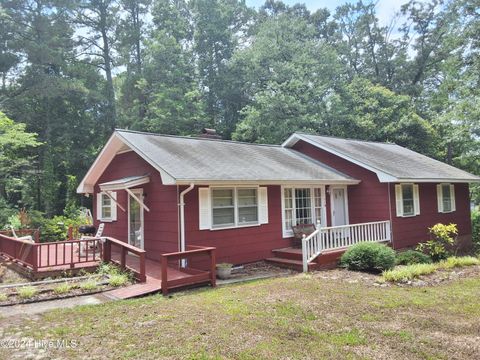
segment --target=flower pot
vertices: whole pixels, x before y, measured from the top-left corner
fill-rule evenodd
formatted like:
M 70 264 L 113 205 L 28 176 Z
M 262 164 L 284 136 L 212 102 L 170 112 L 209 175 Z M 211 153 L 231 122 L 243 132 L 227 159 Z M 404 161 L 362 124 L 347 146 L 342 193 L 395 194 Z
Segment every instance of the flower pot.
M 232 267 L 220 267 L 216 269 L 217 275 L 217 277 L 220 279 L 228 279 L 231 277 Z

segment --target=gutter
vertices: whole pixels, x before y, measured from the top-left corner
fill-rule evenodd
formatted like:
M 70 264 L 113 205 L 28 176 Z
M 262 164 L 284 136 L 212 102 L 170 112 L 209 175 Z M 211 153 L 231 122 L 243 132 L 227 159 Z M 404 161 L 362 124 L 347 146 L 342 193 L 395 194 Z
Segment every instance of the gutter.
M 185 233 L 185 214 L 184 210 L 185 206 L 184 196 L 194 188 L 194 183 L 190 183 L 189 187 L 184 190 L 180 193 L 180 200 L 179 204 L 180 208 L 180 252 L 184 252 L 186 248 Z M 186 260 L 182 258 L 182 267 L 186 267 Z

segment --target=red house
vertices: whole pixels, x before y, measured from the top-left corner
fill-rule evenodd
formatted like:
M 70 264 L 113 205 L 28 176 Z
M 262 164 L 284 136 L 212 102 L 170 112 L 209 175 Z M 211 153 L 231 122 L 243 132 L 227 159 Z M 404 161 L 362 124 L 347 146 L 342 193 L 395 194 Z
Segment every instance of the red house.
M 117 130 L 111 137 L 78 187 L 78 193 L 94 196 L 96 221 L 105 223 L 105 233 L 145 250 L 148 258 L 158 260 L 161 253 L 183 251 L 190 245 L 211 246 L 217 248 L 217 261 L 239 264 L 265 259 L 280 264 L 307 270 L 308 266 L 331 262 L 344 248 L 361 241 L 389 242 L 396 249 L 414 246 L 429 237 L 427 228 L 439 222 L 458 224 L 460 240 L 467 244 L 471 241 L 469 183 L 480 182 L 479 177 L 394 144 L 369 142 L 295 133 L 281 145 L 261 145 L 197 137 L 183 137 Z M 292 248 L 293 235 L 292 226 L 315 223 L 316 231 L 302 239 L 302 248 Z

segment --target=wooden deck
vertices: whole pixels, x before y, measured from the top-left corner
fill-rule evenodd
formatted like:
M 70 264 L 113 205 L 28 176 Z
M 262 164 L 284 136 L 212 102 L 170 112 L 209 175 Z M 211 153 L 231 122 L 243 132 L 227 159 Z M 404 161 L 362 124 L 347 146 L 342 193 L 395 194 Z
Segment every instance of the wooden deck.
M 40 278 L 58 275 L 65 271 L 74 272 L 82 270 L 95 270 L 101 262 L 114 263 L 122 268 L 132 271 L 139 283 L 128 287 L 112 291 L 108 294 L 111 298 L 124 299 L 161 291 L 165 295 L 172 289 L 209 283 L 215 287 L 215 248 L 197 246 L 185 251 L 165 254 L 161 254 L 161 262 L 154 261 L 146 258 L 146 252 L 127 243 L 110 237 L 104 237 L 100 240 L 93 238 L 44 243 L 34 243 L 0 234 L 0 255 L 9 260 L 15 267 L 33 278 Z M 189 267 L 179 268 L 180 260 L 194 260 L 200 257 L 209 257 L 210 265 L 208 270 Z
M 162 291 L 162 274 L 161 263 L 146 258 L 146 282 L 136 284 L 126 287 L 117 289 L 104 293 L 105 296 L 112 299 L 125 299 L 137 297 L 155 293 Z M 168 267 L 168 281 L 179 280 L 183 280 L 187 281 L 191 275 L 185 272 L 180 271 L 172 267 Z M 126 260 L 127 264 L 130 268 L 137 269 L 139 268 L 139 260 L 137 256 L 128 254 Z M 120 254 L 118 253 L 112 253 L 112 258 L 118 261 Z

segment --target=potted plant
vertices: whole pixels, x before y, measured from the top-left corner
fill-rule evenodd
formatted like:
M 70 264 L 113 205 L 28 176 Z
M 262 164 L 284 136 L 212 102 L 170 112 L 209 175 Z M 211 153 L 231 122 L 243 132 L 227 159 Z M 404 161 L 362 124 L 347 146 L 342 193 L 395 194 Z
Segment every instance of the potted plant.
M 233 269 L 233 264 L 227 263 L 219 263 L 221 264 L 217 264 L 216 268 L 217 270 L 217 274 L 218 278 L 223 279 L 227 279 L 231 277 L 232 267 Z

